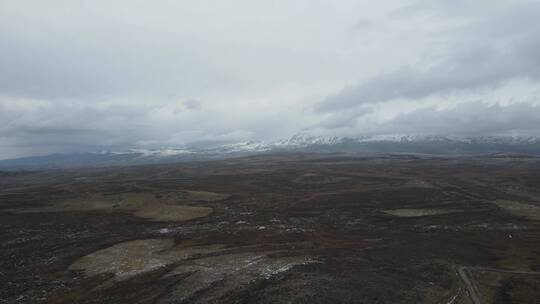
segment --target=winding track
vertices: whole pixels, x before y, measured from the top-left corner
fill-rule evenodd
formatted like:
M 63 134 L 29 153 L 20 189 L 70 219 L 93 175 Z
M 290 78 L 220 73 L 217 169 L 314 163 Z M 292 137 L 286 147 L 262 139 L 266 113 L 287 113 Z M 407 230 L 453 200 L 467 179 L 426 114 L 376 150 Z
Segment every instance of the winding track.
M 457 271 L 464 284 L 467 289 L 470 298 L 474 304 L 482 304 L 482 303 L 475 287 L 474 284 L 469 277 L 467 272 L 471 270 L 479 270 L 495 272 L 504 273 L 516 274 L 535 275 L 540 275 L 540 272 L 524 271 L 516 271 L 499 269 L 486 267 L 470 266 L 461 266 L 457 268 Z

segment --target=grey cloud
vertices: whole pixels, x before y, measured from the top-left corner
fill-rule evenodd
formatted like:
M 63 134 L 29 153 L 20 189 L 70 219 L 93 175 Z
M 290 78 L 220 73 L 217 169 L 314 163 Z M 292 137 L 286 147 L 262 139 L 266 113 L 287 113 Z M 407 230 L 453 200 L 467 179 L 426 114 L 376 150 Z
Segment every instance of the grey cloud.
M 196 110 L 200 108 L 201 106 L 201 102 L 195 99 L 189 99 L 185 101 L 183 103 L 186 108 L 192 110 Z
M 22 100 L 12 101 L 8 98 L 8 101 L 0 101 L 0 146 L 18 147 L 24 150 L 29 150 L 55 152 L 62 152 L 48 149 L 55 147 L 59 148 L 64 147 L 69 151 L 79 151 L 78 146 L 86 148 L 113 145 L 121 145 L 132 144 L 141 138 L 151 136 L 144 126 L 145 118 L 148 108 L 142 107 L 121 107 L 117 105 L 87 105 L 83 103 L 75 103 L 71 102 L 57 103 Z M 0 152 L 0 159 L 2 157 L 5 152 Z
M 457 117 L 464 105 L 440 113 L 433 109 L 416 110 L 420 102 L 388 108 L 396 98 L 409 100 L 443 96 L 439 105 L 460 103 L 451 93 L 459 91 L 459 98 L 489 100 L 482 97 L 482 90 L 499 89 L 513 79 L 528 79 L 535 87 L 540 77 L 540 30 L 537 25 L 540 18 L 540 3 L 520 1 L 475 2 L 463 0 L 417 1 L 412 6 L 408 0 L 367 2 L 348 0 L 338 1 L 303 1 L 259 2 L 240 0 L 220 2 L 206 0 L 145 2 L 139 1 L 128 6 L 118 1 L 95 0 L 83 5 L 77 1 L 50 0 L 46 1 L 17 0 L 0 2 L 0 158 L 40 153 L 90 150 L 105 146 L 173 146 L 196 140 L 231 140 L 258 139 L 269 140 L 290 136 L 302 130 L 320 129 L 330 134 L 344 131 L 378 133 L 405 130 L 417 133 L 423 126 L 410 120 L 445 121 L 446 117 Z M 523 125 L 514 114 L 505 118 L 504 113 L 520 113 L 519 108 L 537 114 L 536 106 L 488 107 L 470 105 L 471 114 L 492 113 L 493 124 L 469 124 L 470 132 L 486 132 L 520 129 L 532 131 L 536 126 L 527 112 L 529 125 Z M 390 114 L 412 112 L 398 115 L 391 125 L 382 123 Z M 522 100 L 519 91 L 509 98 Z M 340 90 L 347 83 L 358 83 Z M 444 133 L 444 127 L 433 129 Z
M 108 102 L 88 104 L 84 102 L 45 102 L 38 100 L 16 100 L 7 98 L 0 101 L 0 159 L 21 156 L 47 153 L 93 151 L 111 148 L 145 147 L 150 148 L 167 146 L 174 147 L 193 141 L 208 140 L 220 140 L 235 141 L 251 139 L 260 139 L 262 135 L 270 138 L 276 134 L 284 136 L 292 129 L 298 130 L 302 121 L 292 122 L 292 118 L 286 114 L 276 115 L 269 113 L 260 113 L 256 116 L 240 111 L 232 111 L 227 115 L 222 115 L 223 112 L 212 108 L 201 107 L 196 110 L 185 110 L 185 105 L 173 105 L 166 103 L 161 105 Z M 189 106 L 196 107 L 198 103 L 193 102 Z
M 397 9 L 392 12 L 391 16 L 395 18 L 409 18 L 421 15 L 436 15 L 441 17 L 471 15 L 476 16 L 485 12 L 486 10 L 486 3 L 481 1 L 455 0 L 418 0 Z M 490 3 L 491 7 L 496 6 L 495 3 Z M 499 1 L 502 3 L 505 1 Z
M 377 26 L 377 23 L 371 20 L 365 19 L 359 19 L 354 23 L 352 27 L 355 29 L 360 30 L 367 30 L 372 29 Z
M 443 135 L 470 136 L 495 135 L 523 135 L 540 136 L 540 106 L 527 103 L 518 103 L 506 106 L 495 104 L 491 105 L 483 102 L 469 102 L 445 109 L 438 109 L 434 107 L 419 109 L 406 114 L 400 114 L 388 122 L 377 126 L 377 130 L 370 130 L 376 132 L 408 134 Z
M 378 75 L 368 79 L 360 84 L 346 87 L 337 93 L 327 98 L 320 106 L 321 111 L 331 111 L 353 107 L 363 104 L 383 102 L 401 98 L 406 99 L 418 99 L 430 96 L 497 86 L 508 80 L 519 78 L 524 78 L 536 80 L 540 77 L 540 58 L 538 51 L 540 44 L 540 31 L 537 26 L 533 26 L 540 17 L 540 4 L 531 4 L 517 7 L 494 16 L 490 16 L 462 27 L 450 31 L 433 33 L 445 37 L 445 43 L 450 46 L 450 55 L 441 62 L 430 67 L 406 65 L 392 72 Z
M 117 75 L 115 65 L 117 64 L 90 52 L 76 49 L 71 46 L 63 45 L 52 42 L 36 41 L 23 37 L 16 37 L 4 31 L 0 31 L 0 49 L 2 49 L 2 56 L 0 56 L 0 92 L 5 95 L 44 98 L 69 96 L 77 98 L 111 94 L 118 92 L 118 77 L 127 80 L 129 75 Z M 107 73 L 100 73 L 99 70 L 107 70 Z
M 88 9 L 76 3 L 55 3 L 60 7 L 66 6 L 73 15 L 63 15 L 51 5 L 21 2 L 13 5 L 17 14 L 10 16 L 10 5 L 5 5 L 5 12 L 0 19 L 0 67 L 0 94 L 11 96 L 42 99 L 92 99 L 115 96 L 149 95 L 156 96 L 180 95 L 184 97 L 193 96 L 205 91 L 236 92 L 240 90 L 260 90 L 307 76 L 318 75 L 310 71 L 315 67 L 320 67 L 321 59 L 314 51 L 308 51 L 277 44 L 264 44 L 250 41 L 241 34 L 257 37 L 262 29 L 240 25 L 232 31 L 214 29 L 233 21 L 249 21 L 220 13 L 210 24 L 201 19 L 192 19 L 184 4 L 176 3 L 145 4 L 141 2 L 128 9 L 121 5 L 107 1 L 95 1 Z M 226 9 L 235 12 L 234 4 Z M 40 8 L 49 14 L 39 15 Z M 138 10 L 149 12 L 138 16 Z M 163 19 L 152 20 L 161 14 Z M 25 13 L 19 13 L 21 6 Z M 333 65 L 327 64 L 329 70 Z
M 362 107 L 340 112 L 332 112 L 327 114 L 321 121 L 310 127 L 306 128 L 306 130 L 320 128 L 329 130 L 333 130 L 347 128 L 354 128 L 356 125 L 359 119 L 368 114 L 373 113 L 373 109 L 366 107 Z

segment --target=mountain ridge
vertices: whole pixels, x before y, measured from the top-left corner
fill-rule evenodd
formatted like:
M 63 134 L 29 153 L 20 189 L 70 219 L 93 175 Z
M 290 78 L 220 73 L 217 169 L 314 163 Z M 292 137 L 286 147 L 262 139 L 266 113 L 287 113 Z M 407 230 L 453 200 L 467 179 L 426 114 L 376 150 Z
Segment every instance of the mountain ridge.
M 504 154 L 540 155 L 540 138 L 532 136 L 489 136 L 467 137 L 431 135 L 383 135 L 350 137 L 344 136 L 321 136 L 299 133 L 287 138 L 268 142 L 250 140 L 224 144 L 220 143 L 215 145 L 209 144 L 200 146 L 188 144 L 184 146 L 147 149 L 141 148 L 132 148 L 121 150 L 103 150 L 92 152 L 56 154 L 0 160 L 0 169 L 96 167 L 134 165 L 216 159 L 262 153 L 285 152 L 312 152 L 375 153 L 398 153 L 421 154 L 450 155 L 475 155 Z

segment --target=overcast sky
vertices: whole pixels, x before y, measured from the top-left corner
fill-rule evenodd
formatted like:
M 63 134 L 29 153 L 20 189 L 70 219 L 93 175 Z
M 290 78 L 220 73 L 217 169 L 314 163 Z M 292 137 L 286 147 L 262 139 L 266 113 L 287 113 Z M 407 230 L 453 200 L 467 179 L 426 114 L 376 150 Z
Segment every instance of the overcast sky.
M 136 1 L 94 0 L 90 1 L 68 0 L 0 0 L 0 159 L 48 153 L 95 150 L 104 147 L 150 147 L 173 146 L 199 140 L 273 140 L 301 132 L 324 135 L 413 134 L 432 134 L 466 136 L 495 135 L 540 135 L 540 1 L 503 0 L 382 0 L 376 1 L 322 0 Z

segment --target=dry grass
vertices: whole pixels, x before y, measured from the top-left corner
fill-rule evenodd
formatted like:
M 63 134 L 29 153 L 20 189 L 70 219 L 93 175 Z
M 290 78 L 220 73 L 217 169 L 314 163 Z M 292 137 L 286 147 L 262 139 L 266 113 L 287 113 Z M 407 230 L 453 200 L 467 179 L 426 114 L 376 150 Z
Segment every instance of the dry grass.
M 82 198 L 66 200 L 58 202 L 50 206 L 34 208 L 11 209 L 10 212 L 23 213 L 59 212 L 66 211 L 82 211 L 129 212 L 135 216 L 157 221 L 184 221 L 204 217 L 210 214 L 213 210 L 212 208 L 197 206 L 189 206 L 195 205 L 201 202 L 215 202 L 228 198 L 230 195 L 210 192 L 194 191 L 184 191 L 180 192 L 175 192 L 157 196 L 153 192 L 132 193 L 113 195 L 93 195 Z
M 496 272 L 475 270 L 477 271 L 469 271 L 471 278 L 475 285 L 479 296 L 483 303 L 495 303 L 496 296 L 500 287 L 500 281 L 505 274 Z
M 211 202 L 220 201 L 229 198 L 230 196 L 229 194 L 225 194 L 212 192 L 202 191 L 183 191 L 181 192 L 176 192 L 183 195 L 185 199 L 192 201 Z
M 91 276 L 106 273 L 114 273 L 116 280 L 121 280 L 126 279 L 138 274 L 154 270 L 172 263 L 186 259 L 196 255 L 212 253 L 220 250 L 224 247 L 220 245 L 200 246 L 186 248 L 182 246 L 175 246 L 174 239 L 144 239 L 120 243 L 110 247 L 95 252 L 79 259 L 69 267 L 72 270 L 83 270 L 85 274 Z
M 498 207 L 503 209 L 509 212 L 514 215 L 521 216 L 534 220 L 540 220 L 540 207 L 526 203 L 522 202 L 502 200 L 498 200 L 494 202 Z
M 144 239 L 120 243 L 80 258 L 69 267 L 70 270 L 82 271 L 88 276 L 92 276 L 109 273 L 113 274 L 115 280 L 120 281 L 151 271 L 174 264 L 178 265 L 167 274 L 167 276 L 182 274 L 189 276 L 174 291 L 174 299 L 186 299 L 199 290 L 206 289 L 218 281 L 223 281 L 223 292 L 227 292 L 250 283 L 254 280 L 263 278 L 267 279 L 279 273 L 284 272 L 297 265 L 312 263 L 313 260 L 302 257 L 292 257 L 270 258 L 271 254 L 277 252 L 255 252 L 233 253 L 222 245 L 189 246 L 193 244 L 182 244 L 176 245 L 173 239 Z
M 303 257 L 288 257 L 272 258 L 269 256 L 272 252 L 248 252 L 244 253 L 237 253 L 213 256 L 193 260 L 177 267 L 168 275 L 190 275 L 174 287 L 170 295 L 166 299 L 165 303 L 187 302 L 194 295 L 212 287 L 212 295 L 201 302 L 208 303 L 219 303 L 218 299 L 232 292 L 250 284 L 254 281 L 262 279 L 269 279 L 274 276 L 288 271 L 295 266 L 313 263 L 316 261 Z
M 160 194 L 159 197 L 162 200 L 169 201 L 173 201 L 179 203 L 185 203 L 190 204 L 204 202 L 215 202 L 223 200 L 229 198 L 230 196 L 229 194 L 225 194 L 212 192 L 202 191 L 177 191 L 175 192 L 171 192 Z
M 344 181 L 352 179 L 349 177 L 332 176 L 313 173 L 308 173 L 303 175 L 302 175 L 293 180 L 293 182 L 301 184 L 310 184 L 314 185 L 323 184 L 327 184 L 338 183 Z
M 389 210 L 384 210 L 383 212 L 390 215 L 401 217 L 414 217 L 429 216 L 445 214 L 461 212 L 463 212 L 462 210 L 452 209 L 393 209 Z
M 507 244 L 507 248 L 498 252 L 499 259 L 498 263 L 500 268 L 506 269 L 510 269 L 528 271 L 533 270 L 534 264 L 538 263 L 540 256 L 535 250 L 535 248 L 519 247 L 510 241 Z
M 418 179 L 411 179 L 402 185 L 402 187 L 409 188 L 434 188 L 434 186 L 430 183 L 424 180 Z

